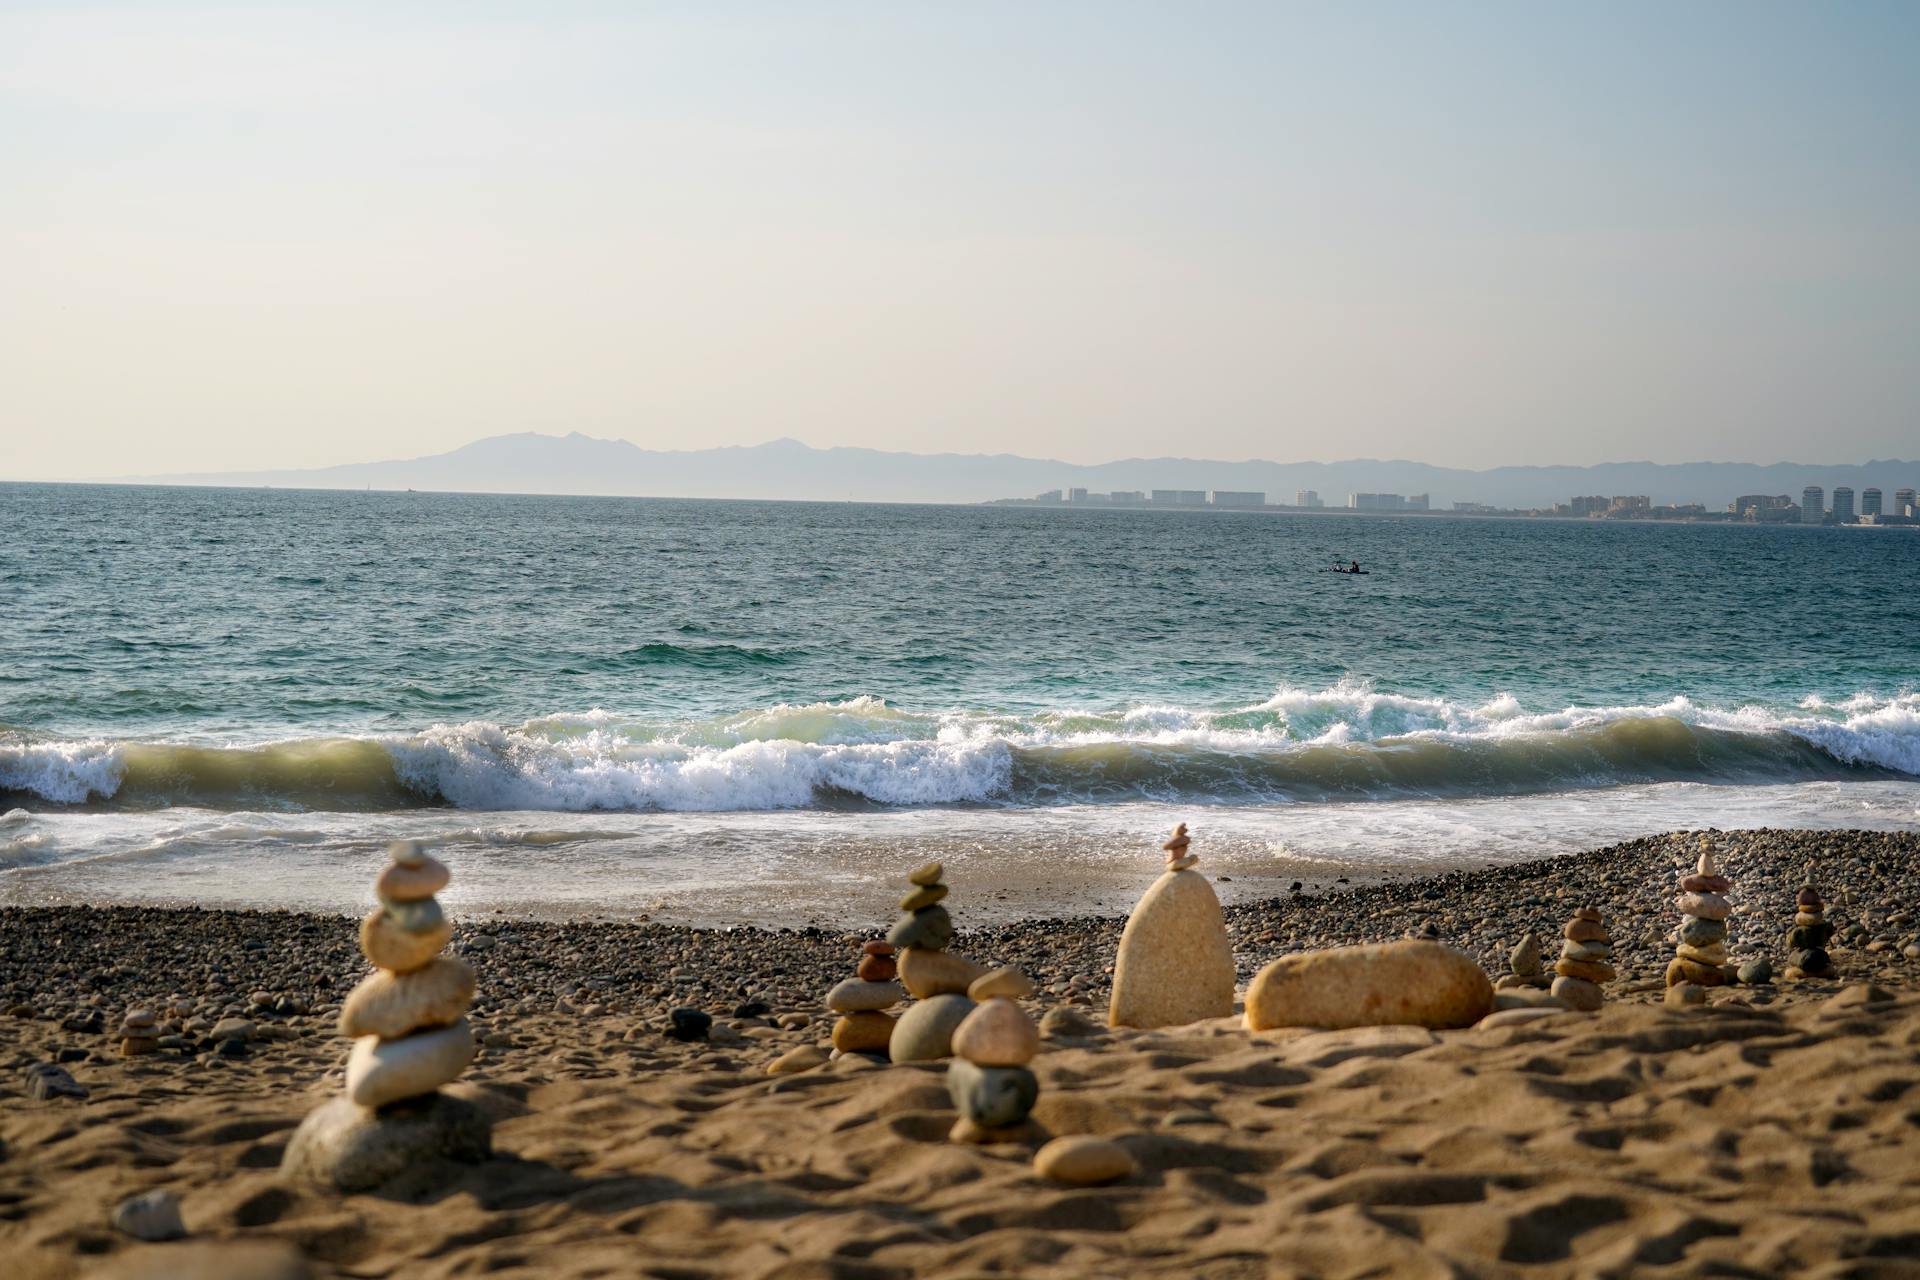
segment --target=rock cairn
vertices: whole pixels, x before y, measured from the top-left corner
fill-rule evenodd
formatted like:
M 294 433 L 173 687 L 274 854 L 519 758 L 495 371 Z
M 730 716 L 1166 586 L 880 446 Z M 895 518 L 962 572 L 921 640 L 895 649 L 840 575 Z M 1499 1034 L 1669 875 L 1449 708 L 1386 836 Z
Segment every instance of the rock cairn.
M 121 1054 L 127 1057 L 146 1056 L 158 1052 L 160 1044 L 156 1015 L 149 1009 L 137 1008 L 127 1012 L 122 1021 L 119 1032 Z
M 1617 976 L 1612 961 L 1611 939 L 1602 913 L 1594 907 L 1583 907 L 1574 911 L 1564 928 L 1561 954 L 1553 966 L 1556 974 L 1549 991 L 1570 1009 L 1592 1012 L 1601 1008 L 1605 996 L 1600 985 Z
M 1539 938 L 1534 932 L 1527 931 L 1509 953 L 1510 973 L 1501 977 L 1495 984 L 1497 989 L 1508 990 L 1519 988 L 1546 989 L 1550 984 L 1542 969 L 1542 952 Z
M 965 992 L 984 971 L 972 961 L 948 950 L 954 928 L 944 902 L 950 890 L 942 881 L 943 864 L 932 860 L 909 875 L 912 890 L 900 902 L 902 917 L 889 932 L 887 942 L 897 948 L 898 980 L 916 1000 L 895 1023 L 888 1051 L 893 1062 L 936 1060 L 950 1056 L 952 1034 L 975 1007 Z
M 1786 947 L 1789 953 L 1788 965 L 1806 978 L 1827 978 L 1835 976 L 1835 970 L 1826 948 L 1834 933 L 1834 926 L 1825 919 L 1825 903 L 1810 880 L 1798 893 L 1793 927 L 1786 936 Z
M 1219 900 L 1206 876 L 1194 869 L 1198 862 L 1185 823 L 1180 823 L 1161 847 L 1166 856 L 1166 870 L 1145 892 L 1126 922 L 1116 956 L 1109 1016 L 1110 1025 L 1148 1029 L 1180 1025 L 1233 1014 L 1235 963 Z
M 1016 1140 L 1026 1134 L 1026 1121 L 1040 1093 L 1037 1077 L 1027 1065 L 1039 1050 L 1039 1030 L 1016 1000 L 1033 996 L 1034 986 L 1019 970 L 1007 966 L 984 975 L 970 984 L 967 996 L 977 1004 L 952 1034 L 953 1061 L 947 1075 L 948 1093 L 960 1115 L 949 1136 L 955 1142 L 981 1143 Z
M 377 969 L 349 994 L 339 1014 L 339 1031 L 354 1041 L 346 1063 L 345 1095 L 310 1114 L 290 1141 L 282 1163 L 283 1172 L 334 1184 L 344 1190 L 366 1189 L 435 1156 L 478 1161 L 490 1152 L 490 1124 L 477 1107 L 437 1092 L 464 1072 L 477 1050 L 465 1013 L 473 998 L 476 977 L 465 961 L 440 955 L 452 932 L 435 895 L 450 881 L 448 869 L 411 842 L 399 842 L 375 885 L 380 905 L 361 922 L 361 952 Z
M 827 1008 L 840 1015 L 832 1027 L 832 1044 L 840 1052 L 887 1055 L 896 1019 L 886 1011 L 905 999 L 905 992 L 895 979 L 897 971 L 894 946 L 882 940 L 865 943 L 855 977 L 840 982 L 826 994 Z
M 1732 883 L 1716 870 L 1712 850 L 1703 839 L 1695 870 L 1681 878 L 1675 904 L 1683 919 L 1675 935 L 1677 942 L 1675 958 L 1668 965 L 1665 976 L 1669 1004 L 1697 1004 L 1704 1000 L 1705 989 L 1725 985 L 1728 956 L 1726 945 L 1727 923 L 1732 907 L 1726 895 Z M 1690 986 L 1693 990 L 1675 993 L 1674 989 Z

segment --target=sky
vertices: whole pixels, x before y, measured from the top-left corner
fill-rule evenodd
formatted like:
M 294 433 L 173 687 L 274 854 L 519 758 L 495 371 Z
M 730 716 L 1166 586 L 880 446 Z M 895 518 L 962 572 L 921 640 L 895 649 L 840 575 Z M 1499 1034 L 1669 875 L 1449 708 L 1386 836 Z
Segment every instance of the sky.
M 505 431 L 581 432 L 663 449 L 799 440 L 920 451 L 1011 452 L 1087 463 L 1143 454 L 1293 460 L 1391 457 L 1470 467 L 1641 459 L 1840 462 L 1920 454 L 1920 3 L 1691 3 L 1023 3 L 39 4 L 0 0 L 0 478 L 42 479 L 308 466 L 430 454 Z

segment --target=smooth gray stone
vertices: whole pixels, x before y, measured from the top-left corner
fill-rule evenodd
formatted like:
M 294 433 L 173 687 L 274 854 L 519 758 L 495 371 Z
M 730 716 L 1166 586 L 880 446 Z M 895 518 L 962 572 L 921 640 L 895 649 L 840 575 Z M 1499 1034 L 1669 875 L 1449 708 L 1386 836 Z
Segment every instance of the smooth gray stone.
M 123 1201 L 112 1210 L 111 1223 L 116 1229 L 137 1239 L 151 1242 L 178 1239 L 187 1234 L 182 1217 L 179 1198 L 174 1192 L 163 1188 Z
M 1765 956 L 1747 962 L 1739 967 L 1737 975 L 1740 983 L 1747 985 L 1764 985 L 1772 982 L 1773 972 L 1770 961 Z
M 441 1161 L 480 1163 L 491 1155 L 491 1121 L 480 1108 L 469 1102 L 438 1092 L 402 1100 L 373 1112 L 343 1096 L 309 1113 L 289 1142 L 279 1168 L 284 1177 L 318 1183 L 351 1192 L 371 1189 L 413 1169 L 430 1169 Z
M 949 1095 L 960 1114 L 984 1128 L 1002 1128 L 1016 1125 L 1024 1121 L 1037 1101 L 1039 1086 L 1034 1073 L 1026 1067 L 980 1066 L 963 1059 L 956 1059 L 949 1067 L 947 1081 Z
M 953 928 L 950 916 L 943 905 L 938 904 L 904 916 L 890 929 L 887 940 L 898 949 L 913 946 L 933 950 L 944 950 L 951 941 Z
M 1680 940 L 1692 946 L 1699 947 L 1723 940 L 1727 934 L 1727 926 L 1725 920 L 1711 920 L 1695 917 L 1685 917 L 1686 921 L 1679 933 Z
M 894 1063 L 937 1060 L 951 1056 L 951 1038 L 960 1023 L 977 1005 L 965 995 L 943 994 L 912 1003 L 896 1022 L 888 1046 L 889 1056 Z

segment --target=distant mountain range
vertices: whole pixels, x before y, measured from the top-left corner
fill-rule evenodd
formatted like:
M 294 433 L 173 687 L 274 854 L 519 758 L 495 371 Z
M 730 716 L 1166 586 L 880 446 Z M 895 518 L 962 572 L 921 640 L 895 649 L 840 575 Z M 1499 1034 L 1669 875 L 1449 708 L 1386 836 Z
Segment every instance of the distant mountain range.
M 750 447 L 655 451 L 617 440 L 519 433 L 486 438 L 446 453 L 412 459 L 340 465 L 314 469 L 138 477 L 150 483 L 328 488 L 375 488 L 555 494 L 970 503 L 1076 486 L 1099 492 L 1161 488 L 1259 490 L 1273 503 L 1292 503 L 1297 490 L 1313 488 L 1330 507 L 1344 505 L 1349 492 L 1428 493 L 1437 509 L 1459 500 L 1522 508 L 1546 507 L 1575 495 L 1648 495 L 1655 504 L 1700 502 L 1719 509 L 1740 494 L 1790 494 L 1796 502 L 1804 485 L 1882 488 L 1920 487 L 1920 463 L 1890 460 L 1854 465 L 1626 462 L 1588 466 L 1503 467 L 1479 472 L 1406 461 L 1354 460 L 1331 463 L 1135 458 L 1088 466 L 1007 454 L 920 454 L 856 448 L 817 449 L 788 438 Z

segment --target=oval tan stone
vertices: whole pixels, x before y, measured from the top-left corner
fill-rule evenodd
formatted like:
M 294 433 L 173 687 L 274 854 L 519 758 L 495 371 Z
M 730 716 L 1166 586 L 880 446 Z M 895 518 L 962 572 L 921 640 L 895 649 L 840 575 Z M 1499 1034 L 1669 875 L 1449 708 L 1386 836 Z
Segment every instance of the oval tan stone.
M 825 1002 L 828 1009 L 837 1013 L 852 1013 L 886 1009 L 904 1000 L 906 994 L 898 983 L 890 981 L 880 982 L 855 978 L 842 981 L 828 992 Z
M 947 994 L 922 1000 L 912 1005 L 897 1019 L 889 1044 L 889 1056 L 894 1063 L 937 1060 L 951 1056 L 951 1035 L 976 1006 L 965 995 Z
M 1040 1149 L 1033 1160 L 1035 1173 L 1044 1178 L 1069 1185 L 1084 1186 L 1113 1182 L 1131 1175 L 1137 1166 L 1128 1151 L 1111 1141 L 1090 1135 L 1072 1135 L 1053 1139 Z
M 887 1053 L 896 1021 L 886 1013 L 870 1010 L 851 1012 L 838 1019 L 832 1029 L 831 1038 L 834 1048 L 844 1053 L 858 1052 Z
M 446 865 L 422 853 L 416 863 L 393 862 L 383 869 L 376 882 L 375 893 L 383 900 L 397 902 L 421 901 L 433 896 L 449 883 L 450 873 Z
M 411 933 L 399 927 L 384 909 L 376 909 L 363 919 L 360 934 L 361 949 L 366 958 L 377 967 L 401 973 L 417 970 L 430 963 L 451 938 L 451 925 L 445 921 L 423 933 Z
M 457 1078 L 474 1057 L 475 1044 L 469 1023 L 463 1017 L 447 1027 L 392 1040 L 368 1036 L 357 1040 L 349 1054 L 346 1069 L 346 1095 L 362 1107 L 376 1108 L 401 1099 L 426 1094 Z
M 1009 998 L 990 998 L 968 1015 L 954 1031 L 951 1042 L 954 1055 L 980 1066 L 1024 1066 L 1037 1054 L 1039 1047 L 1039 1031 L 1030 1017 Z
M 1233 1014 L 1235 964 L 1218 898 L 1205 876 L 1190 870 L 1164 872 L 1145 892 L 1124 927 L 1116 958 L 1108 1021 L 1110 1025 L 1143 1028 L 1174 1026 Z
M 1030 979 L 1018 968 L 1011 966 L 1001 966 L 978 978 L 970 985 L 966 994 L 977 1002 L 999 997 L 1022 999 L 1033 996 L 1035 989 Z
M 340 1034 L 351 1039 L 371 1035 L 392 1039 L 402 1037 L 421 1028 L 448 1025 L 467 1011 L 475 989 L 475 974 L 465 962 L 452 957 L 436 957 L 421 969 L 401 974 L 382 969 L 360 982 L 343 1004 L 338 1021 Z
M 1336 1028 L 1378 1025 L 1411 1025 L 1437 1029 L 1471 1026 L 1492 1009 L 1492 983 L 1474 960 L 1465 953 L 1436 942 L 1409 939 L 1389 944 L 1354 946 L 1283 957 L 1264 968 L 1249 987 L 1246 1000 L 1246 1025 L 1251 1031 L 1293 1026 Z
M 917 999 L 923 1000 L 942 994 L 965 994 L 973 981 L 984 974 L 981 966 L 951 951 L 938 951 L 909 946 L 903 949 L 898 955 L 898 974 L 900 983 Z

